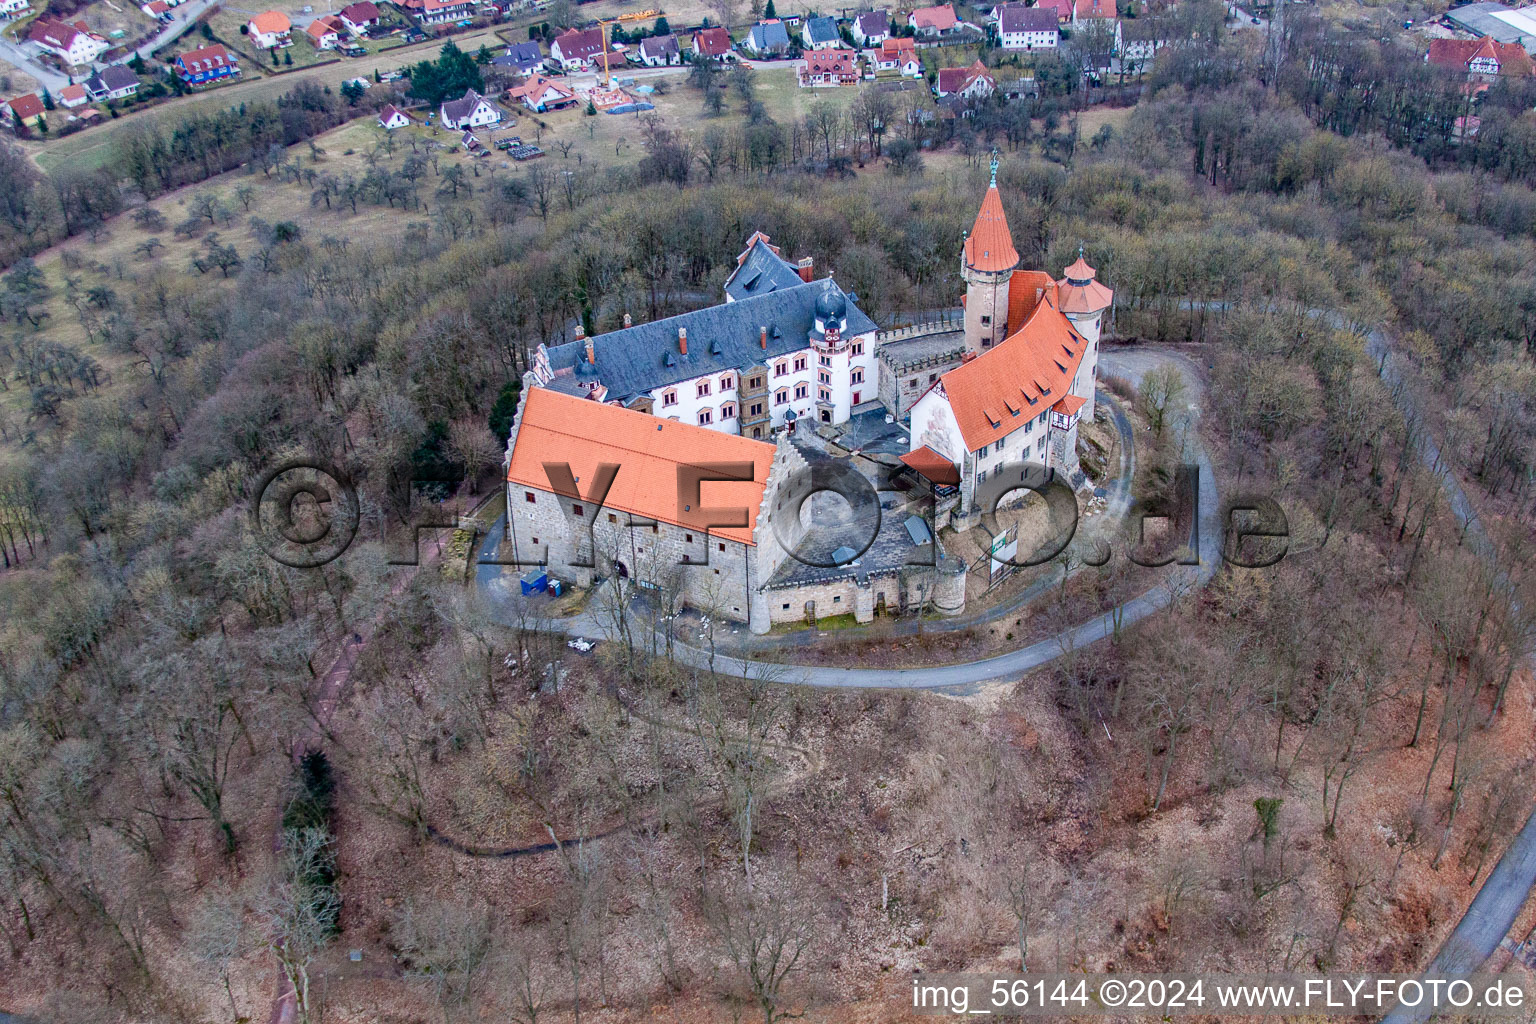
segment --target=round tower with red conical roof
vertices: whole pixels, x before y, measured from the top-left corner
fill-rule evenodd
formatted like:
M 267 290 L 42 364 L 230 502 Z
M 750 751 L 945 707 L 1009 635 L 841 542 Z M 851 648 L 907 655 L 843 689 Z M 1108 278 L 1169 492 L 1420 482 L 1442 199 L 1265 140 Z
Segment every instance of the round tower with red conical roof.
M 1087 401 L 1082 415 L 1091 418 L 1094 412 L 1099 342 L 1105 313 L 1112 305 L 1114 292 L 1096 279 L 1096 269 L 1087 263 L 1081 244 L 1077 260 L 1063 271 L 1064 277 L 1056 283 L 1059 308 L 1088 343 L 1078 373 L 1079 394 Z
M 967 286 L 964 315 L 966 348 L 974 356 L 1003 340 L 1008 307 L 1008 292 L 1010 279 L 1020 260 L 1012 241 L 996 182 L 998 159 L 994 151 L 991 162 L 991 180 L 972 230 L 966 236 L 962 254 L 962 274 Z

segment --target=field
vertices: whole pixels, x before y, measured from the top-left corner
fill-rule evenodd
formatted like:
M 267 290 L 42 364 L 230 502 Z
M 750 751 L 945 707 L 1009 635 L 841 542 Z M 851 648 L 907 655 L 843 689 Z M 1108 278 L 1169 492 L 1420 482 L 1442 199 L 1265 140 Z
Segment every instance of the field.
M 10 63 L 0 61 L 0 97 L 8 98 L 29 93 L 36 93 L 38 86 L 38 82 L 32 75 Z

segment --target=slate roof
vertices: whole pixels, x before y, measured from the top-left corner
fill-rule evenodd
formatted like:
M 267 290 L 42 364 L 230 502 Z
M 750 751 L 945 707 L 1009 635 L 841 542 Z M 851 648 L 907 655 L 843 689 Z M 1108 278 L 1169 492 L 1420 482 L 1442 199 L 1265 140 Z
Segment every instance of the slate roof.
M 817 17 L 809 19 L 806 24 L 807 37 L 811 44 L 830 42 L 837 40 L 839 35 L 835 19 L 831 17 Z
M 469 117 L 483 100 L 482 96 L 471 88 L 458 100 L 447 101 L 442 104 L 441 114 L 444 121 L 458 122 Z
M 544 57 L 537 42 L 531 41 L 509 44 L 506 54 L 493 60 L 493 64 L 508 64 L 526 71 L 543 63 Z
M 808 347 L 816 300 L 829 291 L 847 297 L 830 277 L 738 300 L 546 349 L 551 371 L 573 371 L 556 377 L 550 387 L 574 393 L 587 381 L 600 381 L 611 400 L 626 401 L 653 390 L 704 375 L 743 368 Z M 875 323 L 848 299 L 846 334 L 851 336 L 876 331 Z M 687 330 L 688 354 L 679 353 L 679 327 Z M 586 363 L 586 346 L 589 339 L 594 349 L 594 364 Z M 767 350 L 761 348 L 761 330 L 768 327 Z
M 796 267 L 777 254 L 769 244 L 759 238 L 751 247 L 743 260 L 725 283 L 725 291 L 732 301 L 783 289 L 796 287 L 804 283 Z
M 890 22 L 889 12 L 885 10 L 876 10 L 858 14 L 856 21 L 859 29 L 866 37 L 884 34 L 889 32 Z
M 790 44 L 789 36 L 783 22 L 776 19 L 770 21 L 760 22 L 753 27 L 750 33 L 750 44 L 752 49 L 761 52 L 777 49 L 787 49 Z
M 680 47 L 674 33 L 643 38 L 638 46 L 643 57 L 657 59 L 668 59 L 675 55 L 680 55 Z
M 119 65 L 112 65 L 91 76 L 86 83 L 88 91 L 93 93 L 110 92 L 138 86 L 138 78 L 129 68 Z

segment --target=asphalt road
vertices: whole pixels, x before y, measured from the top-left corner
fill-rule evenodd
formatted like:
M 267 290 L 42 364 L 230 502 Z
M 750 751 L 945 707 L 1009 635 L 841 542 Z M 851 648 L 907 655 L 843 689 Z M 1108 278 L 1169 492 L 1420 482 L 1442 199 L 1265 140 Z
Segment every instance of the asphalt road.
M 0 58 L 38 79 L 39 84 L 55 94 L 74 80 L 44 63 L 37 56 L 42 52 L 34 43 L 20 43 L 0 38 Z M 177 7 L 174 20 L 134 53 L 147 59 L 157 50 L 186 32 L 195 20 L 220 0 L 192 0 Z M 103 62 L 96 62 L 92 67 L 99 68 L 106 66 Z M 125 63 L 132 57 L 126 56 L 115 63 Z

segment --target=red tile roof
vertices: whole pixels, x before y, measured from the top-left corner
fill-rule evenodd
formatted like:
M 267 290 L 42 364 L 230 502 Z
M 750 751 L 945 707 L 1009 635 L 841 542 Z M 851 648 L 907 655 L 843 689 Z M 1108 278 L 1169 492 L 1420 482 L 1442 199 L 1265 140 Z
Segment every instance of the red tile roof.
M 567 59 L 587 59 L 594 56 L 600 56 L 605 48 L 602 28 L 600 26 L 584 30 L 571 29 L 557 37 L 552 43 L 559 46 L 562 58 Z
M 1035 270 L 1019 270 L 1010 275 L 1008 289 L 1009 299 L 1005 331 L 1011 333 L 1020 329 L 1042 300 L 1048 298 L 1053 303 L 1057 301 L 1056 285 L 1054 280 L 1047 272 Z
M 747 527 L 714 527 L 708 533 L 750 545 L 775 448 L 773 444 L 654 416 L 535 386 L 525 400 L 507 475 L 508 483 L 552 491 L 544 463 L 568 463 L 583 494 L 602 462 L 620 466 L 603 507 L 680 526 L 704 529 L 696 522 L 687 522 L 691 511 L 678 507 L 678 466 L 701 466 L 723 462 L 751 462 L 755 468 L 753 481 L 702 484 L 701 507 L 748 509 Z
M 1096 280 L 1096 269 L 1088 265 L 1080 253 L 1078 259 L 1064 271 L 1064 278 L 1056 283 L 1061 310 L 1066 313 L 1092 313 L 1101 311 L 1109 307 L 1113 300 L 1113 291 Z
M 250 20 L 249 24 L 255 32 L 266 34 L 278 34 L 290 31 L 292 26 L 288 17 L 280 12 L 273 10 L 269 10 L 257 14 Z
M 971 66 L 956 68 L 945 68 L 938 71 L 937 82 L 938 91 L 943 94 L 953 94 L 963 91 L 979 78 L 993 78 L 978 58 Z
M 339 14 L 354 24 L 362 24 L 366 22 L 375 21 L 380 18 L 380 11 L 376 4 L 368 0 L 360 0 L 343 8 Z
M 1017 265 L 1020 258 L 1013 244 L 997 187 L 993 183 L 985 196 L 973 228 L 965 240 L 964 251 L 964 264 L 974 269 L 992 272 L 1007 270 Z
M 996 346 L 943 375 L 939 380 L 969 451 L 973 451 L 1022 427 L 1030 416 L 1037 416 L 1067 395 L 1087 344 L 1047 296 L 1036 308 L 1023 327 Z
M 721 56 L 730 51 L 732 46 L 732 41 L 728 31 L 720 26 L 703 30 L 694 34 L 694 47 L 696 51 L 711 57 Z
M 188 71 L 196 72 L 237 63 L 235 59 L 223 45 L 215 43 L 181 54 L 177 59 Z
M 1081 19 L 1104 18 L 1117 18 L 1117 8 L 1114 0 L 1075 0 L 1075 13 L 1077 18 Z
M 67 86 L 60 91 L 59 96 L 60 100 L 67 103 L 73 101 L 86 99 L 87 94 L 84 85 L 76 83 Z
M 915 39 L 908 37 L 888 37 L 881 43 L 882 55 L 885 59 L 902 59 L 903 53 L 915 56 Z
M 952 486 L 960 483 L 960 474 L 957 466 L 930 446 L 925 445 L 917 449 L 900 456 L 902 462 L 933 483 Z
M 34 94 L 27 94 L 10 99 L 8 103 L 12 110 L 25 121 L 44 113 L 44 106 L 40 98 Z
M 329 34 L 339 35 L 347 31 L 338 16 L 326 15 L 313 20 L 307 27 L 306 31 L 311 39 L 319 41 Z
M 911 13 L 911 24 L 918 29 L 931 29 L 937 31 L 947 31 L 954 28 L 958 23 L 958 19 L 951 3 L 937 6 L 914 9 Z
M 854 50 L 837 50 L 813 51 L 805 53 L 805 75 L 830 75 L 840 77 L 852 76 L 857 78 L 858 70 Z
M 1426 59 L 1430 63 L 1465 71 L 1472 60 L 1477 59 L 1493 60 L 1498 64 L 1500 75 L 1528 76 L 1534 73 L 1532 57 L 1518 44 L 1498 42 L 1488 37 L 1480 39 L 1468 40 L 1439 38 L 1431 40 Z

